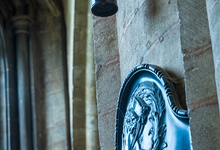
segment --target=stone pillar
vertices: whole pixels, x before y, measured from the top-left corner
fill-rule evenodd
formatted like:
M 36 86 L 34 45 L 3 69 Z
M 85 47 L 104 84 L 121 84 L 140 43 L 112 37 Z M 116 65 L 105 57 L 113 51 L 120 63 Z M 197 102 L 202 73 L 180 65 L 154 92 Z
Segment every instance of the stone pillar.
M 15 67 L 15 57 L 13 49 L 12 50 L 13 45 L 11 35 L 11 29 L 9 26 L 9 21 L 5 18 L 0 18 L 0 142 L 0 150 L 18 150 L 19 144 L 19 140 L 18 142 L 19 136 L 18 137 L 19 132 L 18 117 L 17 90 L 15 76 L 16 78 L 15 72 L 16 68 Z
M 88 11 L 87 13 L 88 1 L 86 0 L 76 0 L 75 3 L 76 8 L 75 6 L 74 33 L 74 53 L 73 62 L 74 66 L 73 71 L 73 82 L 74 86 L 73 99 L 73 137 L 74 141 L 73 146 L 74 149 L 86 149 L 86 136 L 85 138 L 86 133 L 85 118 L 86 120 L 85 112 L 86 114 L 85 107 L 85 89 L 86 85 L 85 81 L 86 77 L 85 71 L 86 73 L 86 46 L 87 30 L 86 32 L 87 26 L 87 17 Z
M 1 21 L 0 23 L 0 90 L 1 88 L 0 93 L 0 119 L 1 117 L 0 124 L 0 149 L 3 150 L 7 150 L 7 116 L 7 107 L 6 90 L 6 60 L 4 52 L 5 50 L 5 43 L 2 29 L 1 25 Z
M 212 44 L 212 50 L 214 59 L 215 73 L 215 78 L 217 90 L 218 98 L 218 103 L 220 103 L 220 50 L 219 52 L 220 44 L 219 40 L 220 36 L 219 34 L 220 30 L 220 20 L 219 16 L 220 12 L 220 0 L 206 0 L 207 10 L 208 18 L 210 33 Z M 220 104 L 219 106 L 219 111 L 220 109 Z
M 86 61 L 86 94 L 85 99 L 86 97 L 86 149 L 89 150 L 98 150 L 99 148 L 98 128 L 97 118 L 97 110 L 96 97 L 95 92 L 96 94 L 95 85 L 95 75 L 94 56 L 94 51 L 93 36 L 92 17 L 91 13 L 89 10 L 88 17 L 87 37 L 87 42 Z
M 64 3 L 64 11 L 65 17 L 66 31 L 67 57 L 67 62 L 68 68 L 67 66 L 68 78 L 68 85 L 69 103 L 69 111 L 70 129 L 70 143 L 72 148 L 72 146 L 74 141 L 73 140 L 73 103 L 73 87 L 74 89 L 73 80 L 73 70 L 74 66 L 73 63 L 74 51 L 73 46 L 74 42 L 74 19 L 75 9 L 72 8 L 75 8 L 75 1 L 70 0 L 66 0 Z
M 29 55 L 28 48 L 29 50 L 28 35 L 28 29 L 30 25 L 31 21 L 29 17 L 24 15 L 19 15 L 21 16 L 16 16 L 12 18 L 12 22 L 15 32 L 15 41 L 16 53 L 17 73 L 17 86 L 19 114 L 19 122 L 20 142 L 20 149 L 23 150 L 31 150 L 32 148 L 32 137 L 31 116 L 31 105 L 30 92 L 29 65 Z
M 214 72 L 213 53 L 208 23 L 206 4 L 206 0 L 179 0 L 178 2 L 179 16 L 181 21 L 180 32 L 181 45 L 182 49 L 184 64 L 185 76 L 184 74 L 185 83 L 186 97 L 187 103 L 190 119 L 190 124 L 192 144 L 194 150 L 209 149 L 218 149 L 220 146 L 220 142 L 219 133 L 220 135 L 219 124 L 220 122 L 218 112 L 218 107 L 217 92 L 215 82 Z
M 117 34 L 116 21 L 116 15 L 109 17 L 105 18 L 99 17 L 94 17 L 93 23 L 94 31 L 94 47 L 95 51 L 94 51 L 96 82 L 96 93 L 98 112 L 98 126 L 99 130 L 100 148 L 104 150 L 109 150 L 114 149 L 114 143 L 115 121 L 115 112 L 117 105 L 118 94 L 120 90 L 121 81 L 120 80 L 121 75 L 120 74 L 120 70 L 118 44 Z

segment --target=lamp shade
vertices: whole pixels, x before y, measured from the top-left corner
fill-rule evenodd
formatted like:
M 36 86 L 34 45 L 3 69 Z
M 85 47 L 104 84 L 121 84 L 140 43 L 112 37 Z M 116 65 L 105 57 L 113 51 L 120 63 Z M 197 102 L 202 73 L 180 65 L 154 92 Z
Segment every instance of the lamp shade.
M 90 0 L 91 4 L 91 10 L 93 14 L 93 15 L 103 17 L 107 17 L 115 14 L 118 10 L 117 1 L 115 0 Z

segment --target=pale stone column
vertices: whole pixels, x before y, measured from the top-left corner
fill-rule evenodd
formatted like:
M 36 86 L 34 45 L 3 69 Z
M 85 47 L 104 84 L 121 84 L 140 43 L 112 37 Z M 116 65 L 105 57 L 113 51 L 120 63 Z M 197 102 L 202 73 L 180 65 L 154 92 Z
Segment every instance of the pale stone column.
M 219 52 L 220 44 L 219 40 L 220 38 L 219 32 L 220 30 L 220 20 L 219 16 L 220 12 L 220 0 L 206 0 L 207 10 L 209 26 L 211 39 L 212 47 L 213 56 L 215 69 L 215 78 L 217 90 L 218 97 L 218 101 L 219 111 L 220 109 L 220 73 L 220 50 Z
M 86 106 L 86 149 L 89 150 L 98 150 L 99 148 L 98 128 L 97 113 L 96 95 L 95 84 L 95 73 L 94 56 L 94 52 L 93 35 L 92 16 L 90 10 L 88 13 L 88 17 L 87 36 L 87 42 L 86 61 Z
M 98 124 L 100 144 L 101 149 L 106 150 L 110 150 L 114 149 L 114 144 L 115 122 L 116 111 L 118 96 L 120 89 L 121 82 L 120 79 L 121 75 L 120 74 L 120 70 L 118 44 L 117 34 L 116 21 L 116 15 L 110 17 L 104 18 L 98 17 L 94 17 L 93 23 L 94 31 L 94 53 L 95 65 L 96 93 L 98 113 Z
M 73 142 L 73 135 L 74 137 L 73 130 L 73 93 L 73 87 L 74 89 L 73 80 L 73 72 L 74 64 L 73 66 L 74 48 L 73 50 L 74 44 L 74 17 L 75 9 L 72 8 L 75 8 L 75 1 L 70 0 L 66 0 L 64 3 L 64 11 L 65 17 L 66 29 L 67 53 L 67 62 L 68 68 L 67 66 L 68 76 L 68 82 L 69 106 L 69 111 L 70 129 L 70 143 L 72 148 Z
M 214 74 L 213 50 L 212 47 L 208 22 L 206 4 L 205 0 L 196 1 L 198 0 L 179 0 L 178 2 L 179 16 L 181 21 L 180 30 L 181 47 L 183 55 L 184 67 L 185 72 L 184 73 L 186 96 L 187 104 L 189 113 L 190 121 L 190 125 L 192 144 L 194 150 L 207 149 L 218 149 L 220 146 L 220 140 L 219 133 L 220 135 L 219 125 L 220 123 L 218 111 L 218 106 L 217 93 Z
M 32 148 L 32 137 L 31 116 L 31 108 L 30 89 L 29 68 L 29 55 L 28 48 L 29 50 L 28 35 L 28 29 L 30 25 L 31 21 L 29 17 L 24 15 L 19 15 L 21 16 L 16 16 L 12 18 L 12 22 L 15 32 L 15 45 L 16 49 L 17 81 L 17 86 L 19 114 L 19 122 L 20 142 L 20 149 L 23 150 L 31 150 Z
M 76 149 L 86 149 L 86 126 L 85 122 L 86 118 L 85 104 L 85 100 L 86 74 L 85 75 L 86 69 L 86 52 L 87 24 L 87 17 L 88 11 L 87 13 L 88 1 L 86 0 L 77 0 L 75 1 L 75 5 L 74 28 L 74 41 L 73 46 L 74 44 L 73 71 L 73 83 L 74 87 L 73 92 L 73 108 L 72 106 L 73 112 L 72 110 L 73 116 L 73 148 Z

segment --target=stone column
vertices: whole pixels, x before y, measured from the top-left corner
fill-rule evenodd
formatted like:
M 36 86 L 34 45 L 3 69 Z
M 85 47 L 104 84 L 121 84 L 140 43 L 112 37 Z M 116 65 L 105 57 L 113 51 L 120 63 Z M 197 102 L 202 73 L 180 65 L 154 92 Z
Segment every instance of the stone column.
M 218 111 L 218 106 L 217 93 L 215 81 L 214 72 L 213 52 L 207 16 L 206 1 L 204 0 L 196 1 L 198 0 L 179 0 L 178 2 L 179 16 L 181 21 L 180 30 L 181 47 L 183 55 L 184 67 L 184 74 L 186 97 L 190 120 L 190 125 L 192 144 L 194 150 L 207 149 L 218 149 L 220 146 L 220 140 L 219 133 L 220 135 L 219 125 L 220 123 Z
M 100 144 L 100 148 L 104 150 L 109 150 L 114 149 L 114 143 L 115 121 L 115 116 L 116 116 L 115 112 L 117 105 L 118 94 L 120 90 L 121 81 L 120 78 L 121 77 L 120 70 L 119 56 L 118 45 L 117 33 L 116 20 L 116 15 L 110 17 L 104 18 L 98 17 L 94 17 L 93 23 L 94 31 L 94 53 L 95 65 L 96 93 L 98 113 L 98 125 Z
M 92 17 L 90 10 L 88 13 L 88 17 L 87 36 L 87 42 L 86 61 L 86 94 L 85 98 L 86 102 L 86 150 L 96 150 L 100 149 L 99 146 L 98 130 L 97 111 L 96 97 L 95 92 L 96 94 L 95 85 L 95 74 L 94 55 L 94 51 L 93 36 Z
M 9 21 L 5 18 L 1 18 L 0 16 L 0 121 L 0 150 L 18 150 L 19 144 L 19 140 L 18 142 L 19 136 L 18 137 L 19 132 L 18 117 L 17 91 L 16 93 L 17 87 L 16 88 L 15 70 L 15 57 L 13 49 L 12 50 L 13 45 L 11 37 L 11 28 L 9 28 Z M 8 43 L 5 42 L 8 41 Z M 5 28 L 4 26 L 5 23 Z
M 32 137 L 31 116 L 31 105 L 30 92 L 29 65 L 29 55 L 28 48 L 29 50 L 28 35 L 28 29 L 30 25 L 31 21 L 29 17 L 24 15 L 19 15 L 21 16 L 16 16 L 12 19 L 12 23 L 14 28 L 15 34 L 16 59 L 17 71 L 17 86 L 19 114 L 19 119 L 20 149 L 23 150 L 31 150 L 32 148 Z
M 219 52 L 220 44 L 219 40 L 220 36 L 219 34 L 220 28 L 220 20 L 219 16 L 220 12 L 220 0 L 206 0 L 207 10 L 208 19 L 210 32 L 212 47 L 213 56 L 215 69 L 215 78 L 217 90 L 218 98 L 218 104 L 220 104 L 220 50 Z M 218 105 L 219 107 L 219 111 L 220 109 L 220 105 Z
M 1 21 L 0 23 L 0 90 L 1 88 L 0 93 L 0 116 L 1 120 L 0 127 L 0 149 L 3 150 L 7 150 L 7 116 L 7 107 L 6 90 L 7 90 L 6 87 L 6 64 L 4 50 L 5 52 L 5 43 L 2 29 L 1 25 Z
M 87 17 L 88 11 L 87 13 L 88 1 L 86 0 L 76 0 L 75 3 L 76 8 L 75 6 L 74 33 L 74 54 L 73 62 L 74 66 L 73 73 L 73 82 L 74 86 L 73 97 L 73 137 L 74 141 L 73 146 L 74 149 L 86 149 L 86 127 L 85 123 L 86 115 L 85 105 L 86 105 L 85 99 L 86 73 L 85 75 L 86 69 L 86 46 L 87 30 L 86 32 L 87 26 Z

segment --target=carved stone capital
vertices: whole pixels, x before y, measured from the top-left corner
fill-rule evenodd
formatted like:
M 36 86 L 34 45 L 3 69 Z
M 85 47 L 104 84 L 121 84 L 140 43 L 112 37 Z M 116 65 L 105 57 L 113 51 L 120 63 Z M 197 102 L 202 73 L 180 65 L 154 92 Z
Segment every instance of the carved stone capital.
M 21 15 L 13 17 L 11 21 L 12 23 L 12 25 L 15 31 L 15 34 L 23 33 L 27 34 L 29 30 L 29 26 L 30 26 L 32 21 L 28 16 L 24 15 Z

